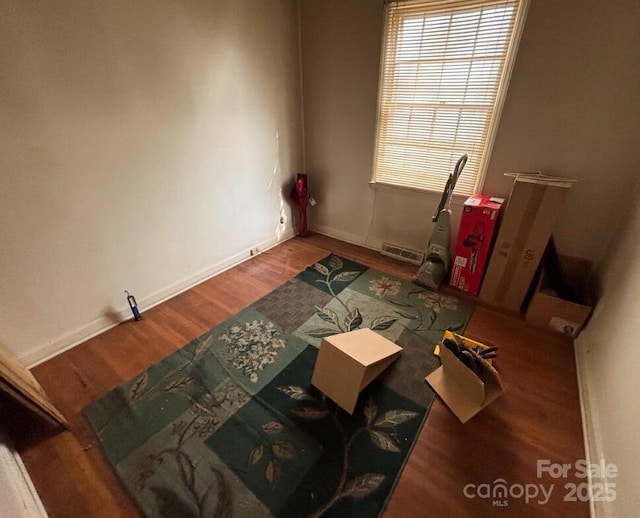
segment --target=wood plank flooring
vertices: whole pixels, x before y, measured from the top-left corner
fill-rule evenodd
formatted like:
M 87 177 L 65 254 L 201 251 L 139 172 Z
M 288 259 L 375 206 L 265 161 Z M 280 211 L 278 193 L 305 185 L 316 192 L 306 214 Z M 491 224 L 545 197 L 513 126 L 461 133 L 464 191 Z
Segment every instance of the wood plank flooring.
M 574 357 L 571 341 L 527 326 L 520 319 L 479 306 L 475 310 L 466 334 L 472 338 L 501 347 L 497 364 L 507 393 L 463 426 L 440 400 L 436 399 L 387 509 L 385 517 L 460 516 L 589 516 L 588 503 L 565 501 L 565 484 L 584 480 L 537 478 L 537 459 L 546 459 L 560 463 L 572 463 L 585 458 Z M 80 412 L 88 403 L 137 374 L 296 275 L 302 269 L 332 252 L 407 279 L 415 273 L 415 267 L 383 256 L 373 251 L 316 234 L 304 239 L 295 238 L 205 282 L 146 312 L 141 322 L 127 322 L 33 369 L 34 374 L 72 425 L 72 431 L 57 433 L 39 423 L 33 416 L 5 402 L 3 420 L 11 413 L 10 430 L 45 506 L 51 517 L 139 517 L 138 509 L 104 459 L 99 447 Z M 467 498 L 463 492 L 476 494 L 472 485 L 490 484 L 501 478 L 512 492 L 503 506 L 504 498 Z M 533 485 L 554 486 L 549 502 L 541 505 L 542 493 L 531 499 L 519 495 L 521 487 L 533 494 Z

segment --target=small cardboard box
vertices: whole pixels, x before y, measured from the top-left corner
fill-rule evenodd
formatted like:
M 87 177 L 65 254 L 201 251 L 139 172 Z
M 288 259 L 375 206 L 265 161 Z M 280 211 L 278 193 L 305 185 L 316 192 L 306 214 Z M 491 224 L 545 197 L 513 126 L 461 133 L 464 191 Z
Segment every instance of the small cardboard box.
M 490 304 L 514 311 L 520 311 L 560 212 L 567 193 L 573 183 L 565 179 L 543 175 L 526 174 L 516 176 L 512 190 L 496 240 L 494 248 L 480 292 L 480 298 Z
M 465 201 L 461 218 L 450 282 L 450 286 L 473 295 L 478 294 L 493 243 L 500 212 L 504 199 L 491 197 L 483 195 L 473 195 Z
M 363 389 L 387 368 L 402 353 L 402 348 L 368 328 L 330 336 L 323 339 L 321 343 L 312 378 L 311 383 L 348 413 L 352 414 L 355 408 L 359 393 Z
M 582 259 L 565 256 L 559 256 L 560 263 L 563 272 L 565 284 L 570 287 L 573 296 L 571 300 L 567 300 L 560 297 L 551 283 L 548 275 L 544 271 L 526 312 L 525 320 L 534 326 L 553 330 L 573 337 L 577 336 L 592 312 L 593 304 L 593 299 L 588 281 L 592 266 L 592 262 Z
M 488 360 L 481 363 L 483 371 L 481 379 L 446 347 L 439 346 L 439 354 L 442 362 L 441 366 L 425 378 L 434 390 L 457 417 L 464 424 L 503 393 L 503 388 L 498 373 Z M 465 343 L 471 347 L 486 347 L 481 343 L 462 337 Z M 452 337 L 452 333 L 446 331 L 442 340 Z

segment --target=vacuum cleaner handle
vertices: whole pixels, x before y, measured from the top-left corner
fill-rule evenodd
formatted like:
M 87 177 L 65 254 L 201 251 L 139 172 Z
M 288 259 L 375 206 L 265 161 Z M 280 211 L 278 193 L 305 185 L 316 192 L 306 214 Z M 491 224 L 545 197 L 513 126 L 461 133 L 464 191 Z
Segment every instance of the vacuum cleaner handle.
M 441 199 L 432 219 L 433 222 L 435 222 L 440 212 L 448 208 L 455 186 L 468 159 L 468 155 L 464 153 L 458 160 L 455 166 L 453 173 L 450 173 L 446 184 Z
M 449 176 L 442 195 L 441 198 L 432 218 L 432 222 L 436 221 L 439 214 L 445 207 L 449 198 L 449 193 L 452 180 L 452 174 L 449 174 Z
M 465 154 L 460 157 L 455 166 L 453 175 L 454 177 L 452 189 L 454 188 L 457 181 L 461 174 L 463 169 L 466 164 L 468 159 L 468 156 L 469 155 Z

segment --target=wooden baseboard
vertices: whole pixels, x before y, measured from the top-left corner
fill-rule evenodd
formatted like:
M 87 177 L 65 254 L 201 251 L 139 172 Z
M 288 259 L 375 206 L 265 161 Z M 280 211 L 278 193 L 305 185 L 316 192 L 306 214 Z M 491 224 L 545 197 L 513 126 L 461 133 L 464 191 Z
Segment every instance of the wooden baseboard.
M 311 226 L 311 230 L 317 233 L 356 245 L 362 246 L 371 250 L 380 251 L 382 245 L 382 241 L 366 238 L 368 237 L 347 232 L 324 225 L 313 224 Z
M 604 456 L 599 438 L 599 428 L 593 412 L 592 407 L 586 364 L 583 351 L 584 349 L 580 344 L 580 340 L 574 341 L 574 351 L 578 384 L 580 406 L 582 421 L 583 435 L 585 450 L 585 460 L 589 463 L 598 463 Z M 601 518 L 612 516 L 611 511 L 608 507 L 609 504 L 605 502 L 595 502 L 591 499 L 589 502 L 590 513 L 592 518 Z M 589 472 L 589 485 L 593 482 Z
M 32 368 L 110 329 L 131 318 L 130 308 L 127 306 L 120 308 L 116 311 L 67 332 L 42 345 L 17 358 L 28 368 Z M 253 257 L 256 248 L 263 252 L 295 236 L 293 230 L 288 230 L 285 234 L 268 239 L 204 269 L 138 300 L 138 305 L 143 311 L 150 309 L 206 280 L 219 274 Z

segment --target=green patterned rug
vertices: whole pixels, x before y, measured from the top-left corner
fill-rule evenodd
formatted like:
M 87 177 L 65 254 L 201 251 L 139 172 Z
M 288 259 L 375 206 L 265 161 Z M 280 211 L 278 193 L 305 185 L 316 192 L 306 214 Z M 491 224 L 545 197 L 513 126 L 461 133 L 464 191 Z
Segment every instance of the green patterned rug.
M 105 455 L 144 513 L 152 517 L 378 516 L 384 508 L 435 396 L 423 378 L 439 365 L 432 350 L 445 328 L 463 332 L 473 307 L 460 300 L 421 289 L 411 283 L 332 254 L 301 273 L 271 293 L 87 407 L 83 412 L 99 439 Z M 387 371 L 363 391 L 353 417 L 338 408 L 309 385 L 321 337 L 368 326 L 404 348 L 402 355 Z

